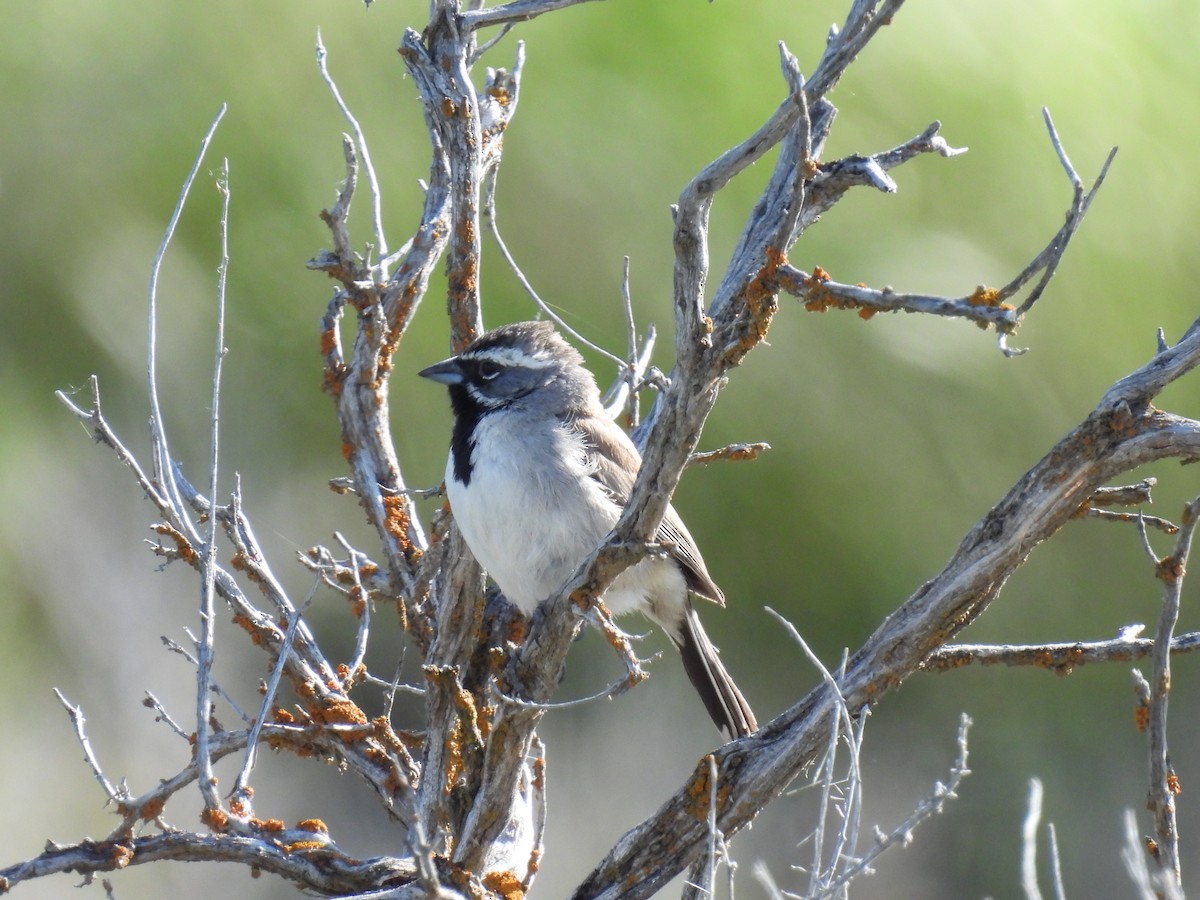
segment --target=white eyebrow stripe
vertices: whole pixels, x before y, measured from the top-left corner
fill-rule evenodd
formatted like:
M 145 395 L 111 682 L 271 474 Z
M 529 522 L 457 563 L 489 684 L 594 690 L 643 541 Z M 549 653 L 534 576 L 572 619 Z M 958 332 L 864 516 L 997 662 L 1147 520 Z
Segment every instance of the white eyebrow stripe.
M 531 355 L 515 348 L 505 347 L 491 347 L 473 352 L 469 351 L 462 354 L 462 359 L 478 361 L 488 360 L 507 366 L 540 369 L 548 368 L 554 364 L 554 360 L 546 355 Z

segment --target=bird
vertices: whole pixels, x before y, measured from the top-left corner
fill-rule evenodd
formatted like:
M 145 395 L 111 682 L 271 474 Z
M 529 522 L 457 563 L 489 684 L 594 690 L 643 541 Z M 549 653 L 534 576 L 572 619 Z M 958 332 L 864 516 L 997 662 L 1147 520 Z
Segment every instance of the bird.
M 558 589 L 613 528 L 630 496 L 642 459 L 633 442 L 604 409 L 596 382 L 580 354 L 546 320 L 507 324 L 482 334 L 455 356 L 423 369 L 418 374 L 448 387 L 454 421 L 444 481 L 451 512 L 470 551 L 508 599 L 527 615 Z M 724 606 L 724 595 L 709 573 L 696 544 L 677 512 L 669 504 L 655 537 L 670 549 L 665 555 L 646 557 L 617 576 L 602 596 L 614 616 L 637 610 L 660 627 L 680 652 L 685 670 L 717 728 L 735 739 L 758 730 L 751 707 L 726 670 L 692 603 L 692 594 Z

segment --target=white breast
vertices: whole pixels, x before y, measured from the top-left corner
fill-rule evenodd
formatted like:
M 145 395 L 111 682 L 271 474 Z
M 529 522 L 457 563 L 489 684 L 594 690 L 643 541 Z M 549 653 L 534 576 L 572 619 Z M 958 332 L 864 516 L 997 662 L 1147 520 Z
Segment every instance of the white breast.
M 621 512 L 593 478 L 578 434 L 556 421 L 532 425 L 523 416 L 487 415 L 476 426 L 471 484 L 465 487 L 454 478 L 452 461 L 447 465 L 446 482 L 452 511 L 472 553 L 509 599 L 527 613 L 558 589 L 612 528 Z M 645 608 L 648 595 L 671 606 L 684 603 L 686 588 L 678 566 L 663 560 L 646 560 L 621 575 L 604 596 L 613 614 Z

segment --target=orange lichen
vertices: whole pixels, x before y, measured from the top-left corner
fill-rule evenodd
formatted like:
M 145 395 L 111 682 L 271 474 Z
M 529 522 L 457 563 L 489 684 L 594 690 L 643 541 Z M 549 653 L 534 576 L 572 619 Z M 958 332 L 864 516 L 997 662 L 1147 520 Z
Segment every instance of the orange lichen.
M 488 872 L 483 878 L 484 886 L 506 900 L 519 900 L 525 896 L 524 885 L 514 872 L 506 870 L 498 872 Z
M 1185 573 L 1185 568 L 1177 557 L 1173 555 L 1169 555 L 1159 560 L 1155 570 L 1155 577 L 1169 584 L 1175 583 L 1184 577 Z
M 984 285 L 979 285 L 971 295 L 966 298 L 968 304 L 974 306 L 996 307 L 1001 306 L 999 299 L 999 292 L 997 289 L 988 287 Z
M 223 810 L 218 807 L 207 807 L 200 813 L 200 820 L 212 830 L 219 832 L 224 831 L 228 823 L 228 816 Z
M 368 723 L 368 718 L 359 706 L 351 700 L 343 698 L 330 698 L 325 700 L 319 709 L 312 711 L 315 720 L 324 724 L 357 725 L 364 725 Z
M 328 834 L 329 830 L 327 826 L 322 820 L 315 818 L 308 818 L 298 821 L 295 827 L 299 830 L 317 833 Z
M 442 788 L 444 796 L 449 796 L 461 777 L 465 767 L 462 736 L 462 722 L 459 718 L 452 727 L 448 730 L 444 744 L 446 752 L 446 768 Z
M 711 777 L 712 773 L 711 769 L 712 755 L 707 755 L 700 760 L 689 781 L 686 790 L 689 799 L 686 806 L 687 811 L 699 820 L 707 819 L 714 800 L 714 795 Z M 729 802 L 729 784 L 722 784 L 718 776 L 718 781 L 715 794 L 715 802 L 718 810 L 723 809 Z
M 824 285 L 832 279 L 828 272 L 819 266 L 815 266 L 808 280 L 803 307 L 809 312 L 824 312 L 831 308 L 847 308 L 849 304 L 836 296 Z
M 766 251 L 766 263 L 747 284 L 743 292 L 746 308 L 749 315 L 745 334 L 739 342 L 741 354 L 749 351 L 766 337 L 772 318 L 778 310 L 777 296 L 779 289 L 778 269 L 787 263 L 786 255 L 774 248 L 768 247 Z
M 111 857 L 114 869 L 122 869 L 127 867 L 132 861 L 134 857 L 134 850 L 130 847 L 116 842 L 112 847 Z
M 337 346 L 337 335 L 333 328 L 321 330 L 319 338 L 320 342 L 320 352 L 323 357 L 328 357 L 334 352 Z
M 498 84 L 494 84 L 487 89 L 487 94 L 493 98 L 501 107 L 507 107 L 511 101 L 511 96 L 509 90 L 505 86 Z
M 155 819 L 162 814 L 166 801 L 165 797 L 159 796 L 148 801 L 139 809 L 138 814 L 141 819 L 148 821 Z
M 350 600 L 352 613 L 356 618 L 361 618 L 366 611 L 366 594 L 360 586 L 356 585 L 349 590 L 348 599 Z
M 190 563 L 195 563 L 198 558 L 196 553 L 187 539 L 183 534 L 165 523 L 160 523 L 151 529 L 160 535 L 171 538 L 175 545 L 179 558 Z
M 383 525 L 385 529 L 396 541 L 400 549 L 410 562 L 416 562 L 423 555 L 422 551 L 411 543 L 408 536 L 410 523 L 407 503 L 402 495 L 384 495 L 381 500 L 385 515 Z
M 233 617 L 233 623 L 247 632 L 256 646 L 261 646 L 263 642 L 263 638 L 259 628 L 255 622 L 249 617 L 242 613 L 235 613 Z
M 1181 785 L 1177 775 L 1173 772 L 1167 776 L 1166 782 L 1168 791 L 1173 795 L 1180 795 L 1182 791 Z
M 1148 705 L 1144 703 L 1139 703 L 1135 706 L 1134 713 L 1134 722 L 1135 726 L 1139 732 L 1145 732 L 1149 724 L 1149 720 L 1150 710 Z

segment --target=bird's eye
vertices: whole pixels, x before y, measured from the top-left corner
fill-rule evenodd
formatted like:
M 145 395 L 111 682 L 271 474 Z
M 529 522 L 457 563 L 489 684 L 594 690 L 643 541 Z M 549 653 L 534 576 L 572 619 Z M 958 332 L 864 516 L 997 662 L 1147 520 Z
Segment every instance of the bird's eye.
M 488 360 L 484 360 L 479 363 L 478 372 L 481 378 L 488 381 L 492 380 L 498 376 L 502 370 L 502 366 L 495 362 Z

